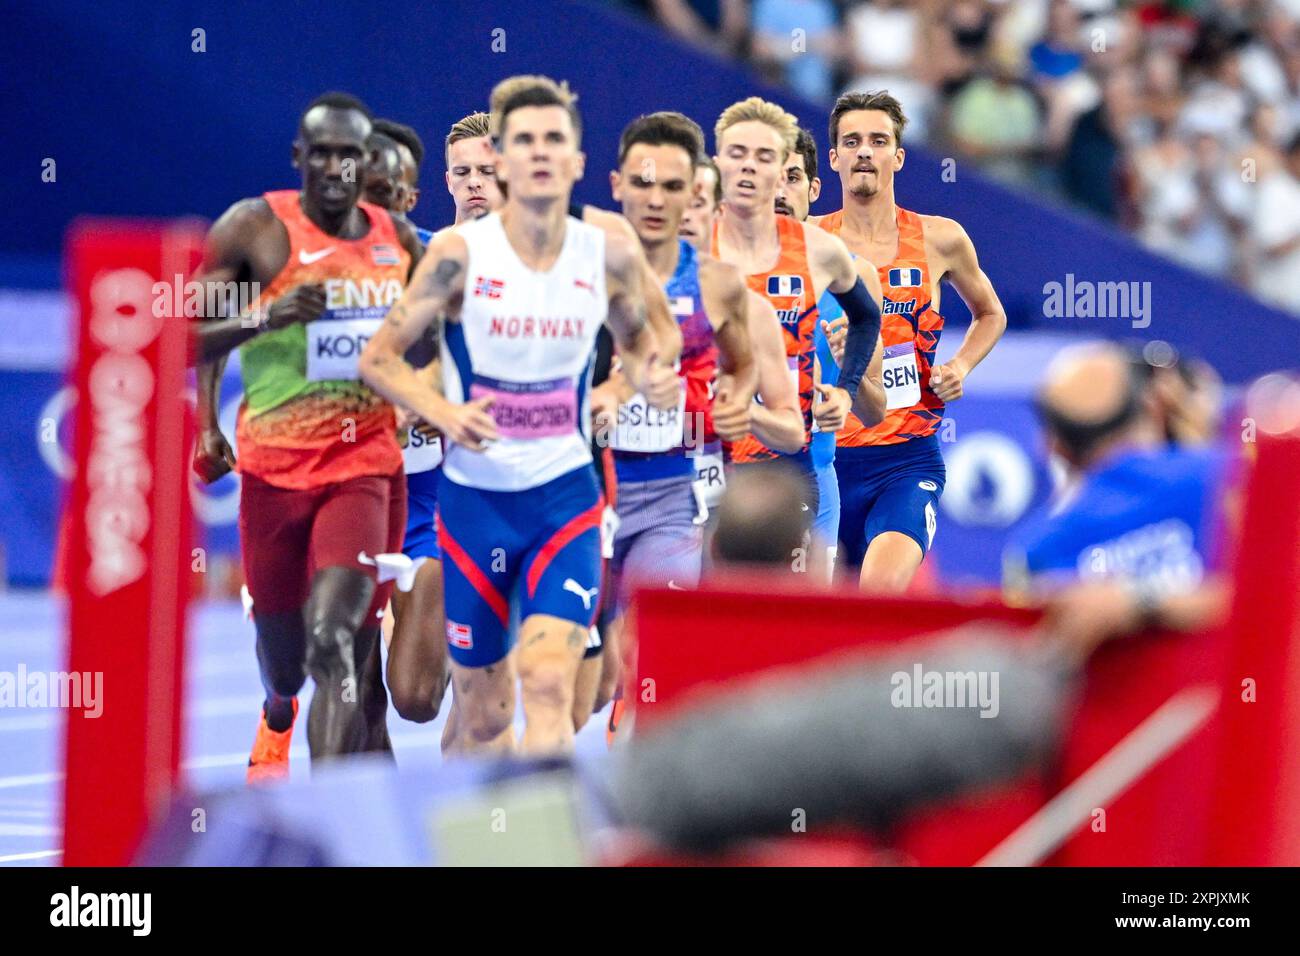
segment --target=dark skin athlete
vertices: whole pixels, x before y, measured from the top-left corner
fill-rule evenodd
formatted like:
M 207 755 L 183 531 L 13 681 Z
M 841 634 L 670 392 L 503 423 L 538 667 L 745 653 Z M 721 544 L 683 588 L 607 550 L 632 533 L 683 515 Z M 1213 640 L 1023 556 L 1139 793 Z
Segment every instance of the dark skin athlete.
M 375 590 L 374 580 L 352 568 L 336 566 L 317 569 L 305 607 L 281 614 L 253 612 L 257 633 L 257 655 L 267 696 L 265 707 L 269 727 L 280 732 L 292 724 L 292 701 L 310 672 L 317 686 L 307 721 L 312 760 L 370 749 L 391 749 L 384 724 L 385 700 L 375 698 L 372 668 L 377 675 L 379 631 L 364 619 Z M 302 172 L 301 206 L 305 215 L 324 233 L 347 241 L 364 237 L 371 229 L 367 215 L 357 207 L 365 171 L 370 121 L 358 110 L 319 105 L 304 115 L 292 153 L 293 165 Z M 298 286 L 273 302 L 261 326 L 239 315 L 206 315 L 195 325 L 193 358 L 199 365 L 199 432 L 193 467 L 209 483 L 232 470 L 235 456 L 217 424 L 219 385 L 227 354 L 265 328 L 276 329 L 318 318 L 326 304 L 322 285 Z M 290 245 L 287 231 L 261 197 L 236 202 L 211 228 L 197 282 L 256 283 L 266 289 L 288 262 Z M 410 255 L 412 272 L 423 251 L 412 225 L 394 218 L 398 239 Z

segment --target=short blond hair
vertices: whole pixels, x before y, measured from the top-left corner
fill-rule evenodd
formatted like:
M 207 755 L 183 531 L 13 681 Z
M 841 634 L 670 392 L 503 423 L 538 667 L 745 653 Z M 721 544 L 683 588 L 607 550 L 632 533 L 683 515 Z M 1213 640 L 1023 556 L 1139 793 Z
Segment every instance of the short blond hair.
M 722 135 L 728 128 L 742 122 L 757 121 L 769 126 L 779 134 L 785 146 L 787 156 L 795 150 L 799 131 L 799 127 L 797 118 L 776 104 L 756 96 L 753 96 L 733 104 L 724 110 L 715 124 L 715 149 L 719 149 Z
M 483 112 L 474 112 L 462 118 L 452 125 L 445 139 L 445 153 L 449 163 L 450 145 L 468 139 L 490 136 L 489 121 L 488 114 Z
M 581 140 L 582 124 L 576 107 L 577 95 L 570 90 L 566 81 L 556 81 L 544 75 L 519 75 L 502 80 L 492 90 L 489 102 L 489 133 L 493 140 L 498 143 L 508 114 L 516 109 L 529 106 L 562 106 L 569 114 L 577 139 Z

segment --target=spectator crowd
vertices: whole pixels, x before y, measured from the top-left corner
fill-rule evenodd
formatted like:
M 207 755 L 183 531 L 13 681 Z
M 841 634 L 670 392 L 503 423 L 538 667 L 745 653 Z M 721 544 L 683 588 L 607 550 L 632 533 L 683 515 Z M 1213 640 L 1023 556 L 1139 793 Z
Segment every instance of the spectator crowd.
M 996 178 L 1071 203 L 1128 230 L 1153 249 L 1199 270 L 1239 283 L 1270 302 L 1300 314 L 1300 0 L 625 0 L 687 40 L 751 62 L 763 75 L 816 102 L 826 102 L 842 91 L 888 89 L 900 99 L 909 117 L 909 138 L 948 155 L 968 159 Z

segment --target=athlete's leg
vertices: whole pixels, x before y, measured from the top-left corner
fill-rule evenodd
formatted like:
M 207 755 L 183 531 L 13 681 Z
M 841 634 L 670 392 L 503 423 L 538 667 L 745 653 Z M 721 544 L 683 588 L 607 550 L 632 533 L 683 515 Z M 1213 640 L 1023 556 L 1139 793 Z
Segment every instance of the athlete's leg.
M 366 733 L 362 748 L 364 752 L 392 753 L 392 745 L 386 722 L 388 698 L 383 680 L 383 669 L 381 651 L 382 638 L 380 628 L 370 628 L 366 639 L 357 642 L 357 649 L 368 646 L 365 660 L 358 663 L 362 693 L 363 718 L 366 728 Z
M 835 465 L 833 461 L 816 470 L 819 495 L 819 508 L 814 527 L 814 538 L 816 543 L 823 548 L 826 565 L 826 579 L 829 581 L 833 575 L 839 540 L 838 536 L 841 510 L 839 486 L 837 481 Z
M 532 755 L 568 752 L 572 750 L 575 732 L 573 718 L 575 687 L 588 629 L 582 624 L 549 615 L 533 614 L 524 620 L 520 635 L 518 657 L 525 722 L 525 731 L 520 746 L 521 752 Z
M 942 473 L 929 478 L 930 473 L 909 468 L 887 483 L 876 498 L 866 522 L 866 534 L 869 542 L 860 573 L 860 586 L 863 590 L 887 593 L 899 593 L 906 590 L 932 544 L 937 522 L 937 504 L 942 485 Z
M 357 663 L 358 642 L 364 640 L 360 634 L 367 610 L 374 596 L 375 582 L 370 576 L 353 568 L 335 565 L 321 568 L 313 578 L 307 616 L 308 630 L 307 668 L 316 685 L 309 713 L 308 728 L 309 742 L 313 760 L 361 751 L 366 737 L 366 728 L 361 703 Z
M 466 667 L 453 659 L 451 665 L 452 682 L 457 703 L 454 715 L 456 722 L 453 737 L 449 742 L 444 735 L 443 751 L 448 754 L 509 754 L 515 750 L 515 738 L 513 726 L 517 678 L 513 655 L 508 654 L 493 664 Z
M 604 646 L 604 635 L 600 634 L 600 643 L 593 654 L 590 639 L 580 663 L 576 679 L 574 701 L 572 717 L 575 733 L 581 730 L 594 712 L 599 687 L 603 672 Z
M 360 674 L 363 718 L 366 728 L 362 749 L 366 752 L 392 753 L 392 746 L 386 723 L 388 696 L 384 683 L 381 650 L 384 612 L 388 605 L 390 593 L 395 593 L 397 589 L 390 583 L 376 588 L 376 593 L 355 648 L 357 655 L 357 667 Z M 404 476 L 399 473 L 390 478 L 387 553 L 393 553 L 401 549 L 405 533 L 407 496 Z
M 539 488 L 531 497 L 536 506 L 535 513 L 552 517 L 552 523 L 537 536 L 522 563 L 521 614 L 523 620 L 517 654 L 526 729 L 520 749 L 529 755 L 571 751 L 574 737 L 573 709 L 578 670 L 599 606 L 601 568 L 599 527 L 604 504 L 597 491 L 594 469 L 589 466 L 572 471 Z
M 519 567 L 519 522 L 515 521 L 515 493 L 485 491 L 458 485 L 443 474 L 438 489 L 437 531 L 442 560 L 446 644 L 451 664 L 453 709 L 442 741 L 445 754 L 508 752 L 514 748 L 515 662 L 510 653 L 510 596 Z
M 276 734 L 290 730 L 294 720 L 293 700 L 305 681 L 306 634 L 302 610 L 308 595 L 307 571 L 310 534 L 315 505 L 314 492 L 280 489 L 247 474 L 242 478 L 239 522 L 245 578 L 253 604 L 257 661 L 266 696 L 263 709 L 266 726 Z
M 361 556 L 384 552 L 389 547 L 391 498 L 395 485 L 391 476 L 364 476 L 335 484 L 324 494 L 313 524 L 311 545 L 316 571 L 307 610 L 307 668 L 316 683 L 309 718 L 308 731 L 313 759 L 358 751 L 365 744 L 366 730 L 357 662 L 367 659 L 370 637 L 379 631 L 371 625 L 373 613 L 385 598 L 377 591 L 373 568 L 362 563 Z
M 602 630 L 603 651 L 601 657 L 602 667 L 592 712 L 600 712 L 613 698 L 622 679 L 623 659 L 621 635 L 623 631 L 622 617 L 609 620 Z
M 441 561 L 428 559 L 418 569 L 412 591 L 404 593 L 396 589 L 392 596 L 394 626 L 387 667 L 387 678 L 395 709 L 406 720 L 422 724 L 435 719 L 441 707 L 448 681 L 442 573 Z
M 901 593 L 906 590 L 924 557 L 924 552 L 914 539 L 900 532 L 886 531 L 874 537 L 869 544 L 860 571 L 859 582 L 861 590 L 880 593 Z

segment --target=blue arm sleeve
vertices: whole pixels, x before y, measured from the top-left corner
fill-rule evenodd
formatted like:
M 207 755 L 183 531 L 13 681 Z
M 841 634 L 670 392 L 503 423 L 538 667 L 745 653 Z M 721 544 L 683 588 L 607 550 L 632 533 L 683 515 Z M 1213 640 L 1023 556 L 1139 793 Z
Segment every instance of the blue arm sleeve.
M 862 378 L 866 371 L 875 348 L 881 327 L 881 313 L 879 307 L 869 293 L 860 275 L 851 289 L 842 293 L 831 292 L 848 318 L 848 328 L 838 385 L 848 391 L 851 397 L 856 397 Z

